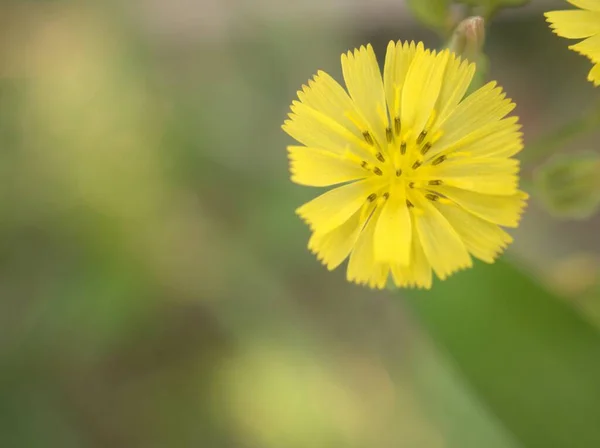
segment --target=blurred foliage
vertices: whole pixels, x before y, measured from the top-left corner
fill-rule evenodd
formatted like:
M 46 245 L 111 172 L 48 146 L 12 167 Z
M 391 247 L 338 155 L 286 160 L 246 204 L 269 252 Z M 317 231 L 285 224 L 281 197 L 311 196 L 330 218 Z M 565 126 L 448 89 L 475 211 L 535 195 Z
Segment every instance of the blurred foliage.
M 532 0 L 456 0 L 457 3 L 462 3 L 468 5 L 472 7 L 478 7 L 482 8 L 483 14 L 486 18 L 490 18 L 494 14 L 503 8 L 510 7 L 515 7 L 524 6 Z
M 305 249 L 308 233 L 292 210 L 314 194 L 288 182 L 285 135 L 278 128 L 296 91 L 320 67 L 340 79 L 339 54 L 368 32 L 380 41 L 417 36 L 409 21 L 386 28 L 369 21 L 368 30 L 316 13 L 307 21 L 275 15 L 276 5 L 236 3 L 234 8 L 219 9 L 220 2 L 14 2 L 0 7 L 0 224 L 0 447 L 213 447 L 217 448 L 303 446 L 467 448 L 552 447 L 551 436 L 576 448 L 597 447 L 598 358 L 597 328 L 590 324 L 598 313 L 597 269 L 591 260 L 556 266 L 568 277 L 551 284 L 557 290 L 579 292 L 581 303 L 562 302 L 506 263 L 473 269 L 435 287 L 433 291 L 403 299 L 392 293 L 371 292 L 346 283 L 341 270 L 329 274 Z M 525 72 L 511 72 L 542 53 L 528 51 L 522 62 L 498 72 L 514 89 L 525 119 L 542 114 L 527 108 L 536 92 Z M 511 21 L 495 41 L 496 48 L 516 38 L 513 50 L 535 40 L 527 23 L 519 36 Z M 561 110 L 568 108 L 568 97 L 557 98 Z
M 562 154 L 554 156 L 537 170 L 534 180 L 537 194 L 544 205 L 553 215 L 562 218 L 585 219 L 596 213 L 600 204 L 600 156 L 593 152 L 582 152 L 574 154 Z
M 426 26 L 438 32 L 443 36 L 448 35 L 453 26 L 453 21 L 450 10 L 451 0 L 407 0 L 407 4 L 415 17 L 417 19 Z

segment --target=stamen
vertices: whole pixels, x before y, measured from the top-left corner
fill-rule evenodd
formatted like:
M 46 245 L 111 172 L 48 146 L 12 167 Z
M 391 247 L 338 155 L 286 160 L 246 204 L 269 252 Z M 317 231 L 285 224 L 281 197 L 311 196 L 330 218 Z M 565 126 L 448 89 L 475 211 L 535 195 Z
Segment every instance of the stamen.
M 435 159 L 432 163 L 433 166 L 438 165 L 444 161 L 447 157 L 446 155 L 442 155 Z
M 425 197 L 430 200 L 435 202 L 436 201 L 440 198 L 439 197 L 438 195 L 429 193 L 430 194 L 426 194 Z
M 399 117 L 395 117 L 394 122 L 395 132 L 397 136 L 399 136 L 401 131 L 401 121 Z
M 377 197 L 378 196 L 374 193 L 370 194 L 367 198 L 367 200 L 370 202 L 376 201 L 375 200 Z
M 388 127 L 387 129 L 386 127 L 386 139 L 388 143 L 391 143 L 393 138 L 392 129 Z
M 414 206 L 411 201 L 407 199 L 406 202 L 406 206 L 407 204 L 408 208 L 413 208 Z
M 373 170 L 374 174 L 379 175 L 377 176 L 382 176 L 383 174 L 382 170 L 378 167 L 375 167 Z
M 363 160 L 361 163 L 361 167 L 365 169 L 368 169 L 369 163 L 367 161 Z
M 420 134 L 417 139 L 417 144 L 421 144 L 427 135 L 427 131 L 425 130 L 423 130 Z
M 421 166 L 422 165 L 422 161 L 417 160 L 417 162 L 416 160 L 412 166 L 412 169 L 415 170 Z
M 376 155 L 376 157 L 380 162 L 384 163 L 385 161 L 385 159 L 382 153 L 380 152 L 379 151 Z
M 363 136 L 366 142 L 370 145 L 374 145 L 374 141 L 369 131 L 363 131 Z
M 427 183 L 430 185 L 438 185 L 438 186 L 443 184 L 443 181 L 441 180 L 431 180 Z
M 430 150 L 432 146 L 431 142 L 427 142 L 422 148 L 420 152 L 421 152 L 422 155 L 426 155 L 429 150 Z
M 409 184 L 409 188 L 414 189 L 415 187 L 415 182 L 410 182 Z
M 396 172 L 396 176 L 399 177 L 402 175 L 402 169 L 397 169 Z
M 407 145 L 406 142 L 403 141 L 401 144 L 400 149 L 401 154 L 403 155 L 405 154 L 407 149 Z
M 387 192 L 383 194 L 383 198 L 387 200 L 389 198 L 390 194 L 391 193 Z

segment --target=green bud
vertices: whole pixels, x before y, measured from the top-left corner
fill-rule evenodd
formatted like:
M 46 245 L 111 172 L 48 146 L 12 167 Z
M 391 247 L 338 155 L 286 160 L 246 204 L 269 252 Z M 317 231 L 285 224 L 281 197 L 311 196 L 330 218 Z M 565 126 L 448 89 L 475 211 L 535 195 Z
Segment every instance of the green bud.
M 585 152 L 577 154 L 571 154 L 557 155 L 535 172 L 534 181 L 536 189 L 539 194 L 539 198 L 551 214 L 561 218 L 580 219 L 587 219 L 596 212 L 600 205 L 600 156 L 592 152 Z
M 483 52 L 483 48 L 485 41 L 485 22 L 483 18 L 478 16 L 469 17 L 460 22 L 455 29 L 447 46 L 453 52 L 475 63 L 477 68 L 475 75 L 469 87 L 468 93 L 472 93 L 484 84 L 489 70 L 489 60 Z
M 443 34 L 444 34 L 451 29 L 452 18 L 450 12 L 450 0 L 407 0 L 407 3 L 414 15 L 421 23 Z
M 485 42 L 485 22 L 482 17 L 476 16 L 474 17 L 469 17 L 460 22 L 454 31 L 451 39 L 449 43 L 448 48 L 459 55 L 474 62 L 478 61 Z

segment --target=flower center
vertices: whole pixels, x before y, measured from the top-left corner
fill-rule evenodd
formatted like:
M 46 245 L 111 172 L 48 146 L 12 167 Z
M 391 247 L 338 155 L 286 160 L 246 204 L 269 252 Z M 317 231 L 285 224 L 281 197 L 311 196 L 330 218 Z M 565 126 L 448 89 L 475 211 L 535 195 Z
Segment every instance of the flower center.
M 443 184 L 443 180 L 437 179 L 431 180 L 431 169 L 428 170 L 428 176 L 418 175 L 426 167 L 430 168 L 443 163 L 446 159 L 446 155 L 428 156 L 434 144 L 440 137 L 441 133 L 431 136 L 429 129 L 432 119 L 423 130 L 418 133 L 408 130 L 404 132 L 399 118 L 394 118 L 392 127 L 388 127 L 385 132 L 387 145 L 380 145 L 376 138 L 368 131 L 363 132 L 364 139 L 371 146 L 377 162 L 373 163 L 363 160 L 361 166 L 376 176 L 381 178 L 381 186 L 377 192 L 371 193 L 367 199 L 370 203 L 376 200 L 387 200 L 392 192 L 400 192 L 407 197 L 407 204 L 411 207 L 415 207 L 408 199 L 407 190 L 419 189 L 425 198 L 436 201 L 444 196 L 433 189 Z

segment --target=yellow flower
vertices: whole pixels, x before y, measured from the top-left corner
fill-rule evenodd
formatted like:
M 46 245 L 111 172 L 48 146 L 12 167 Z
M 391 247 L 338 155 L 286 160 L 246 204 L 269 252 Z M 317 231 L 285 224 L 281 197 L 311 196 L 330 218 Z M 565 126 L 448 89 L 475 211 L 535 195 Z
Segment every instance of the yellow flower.
M 552 30 L 559 36 L 571 39 L 585 39 L 577 44 L 569 46 L 569 48 L 589 58 L 594 65 L 588 75 L 588 80 L 594 83 L 595 86 L 600 85 L 600 0 L 567 0 L 576 7 L 582 8 L 579 10 L 555 11 L 545 13 L 547 20 L 551 25 Z
M 288 147 L 292 180 L 297 184 L 320 187 L 342 184 L 300 207 L 297 212 L 313 231 L 308 246 L 331 271 L 349 257 L 347 280 L 383 289 L 391 272 L 395 284 L 400 287 L 431 288 L 433 270 L 440 279 L 472 265 L 471 255 L 491 263 L 512 240 L 499 226 L 517 227 L 527 195 L 518 190 L 519 162 L 511 157 L 523 148 L 517 117 L 505 118 L 515 106 L 495 83 L 489 83 L 463 100 L 476 68 L 447 50 L 438 53 L 423 49 L 423 44 L 390 42 L 387 51 L 383 80 L 371 45 L 342 55 L 342 69 L 348 93 L 326 73 L 320 71 L 300 92 L 282 129 L 305 146 Z

